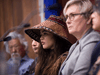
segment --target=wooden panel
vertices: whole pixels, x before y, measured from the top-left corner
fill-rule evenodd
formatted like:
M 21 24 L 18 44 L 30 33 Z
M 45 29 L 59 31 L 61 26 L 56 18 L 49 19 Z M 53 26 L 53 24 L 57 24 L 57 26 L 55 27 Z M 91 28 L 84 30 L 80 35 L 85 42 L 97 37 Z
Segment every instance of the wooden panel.
M 1 15 L 0 22 L 0 31 L 1 29 L 0 33 L 0 37 L 3 36 L 6 31 L 13 26 L 12 15 L 11 11 L 12 13 L 11 6 L 12 8 L 11 2 L 12 4 L 11 0 L 5 0 L 7 1 L 3 0 L 0 2 L 0 8 L 1 6 L 0 13 L 0 17 Z M 3 45 L 3 44 L 0 45 L 2 49 Z
M 3 0 L 0 0 L 0 37 L 3 35 L 4 31 L 4 30 L 3 24 L 4 26 L 3 18 L 4 20 L 3 13 L 3 3 L 2 5 Z M 0 50 L 2 50 L 3 46 L 3 42 L 0 42 Z
M 30 23 L 31 26 L 32 24 L 33 23 L 31 17 L 33 16 L 29 13 L 31 13 L 33 8 L 32 5 L 34 0 L 22 0 L 23 14 L 23 22 L 26 23 Z M 28 42 L 29 47 L 28 50 L 29 50 L 28 55 L 30 58 L 35 58 L 34 53 L 32 50 L 31 42 L 32 42 L 31 38 L 25 34 L 24 34 Z M 35 6 L 35 5 L 34 4 L 34 6 Z
M 13 23 L 12 12 L 12 0 L 0 0 L 0 37 L 3 36 L 5 32 L 9 29 L 13 27 Z M 3 42 L 0 42 L 0 50 L 6 51 L 5 50 Z M 9 58 L 8 54 L 7 57 L 8 58 Z
M 13 14 L 14 26 L 18 26 L 22 21 L 23 20 L 23 16 L 22 13 L 23 15 L 22 8 L 22 0 L 13 0 L 13 9 L 12 7 L 13 11 Z
M 22 0 L 23 14 L 23 22 L 26 23 L 30 23 L 31 26 L 30 27 L 34 26 L 36 24 L 40 23 L 40 19 L 39 16 L 40 18 L 38 11 L 39 11 L 38 4 L 38 0 Z M 28 54 L 30 58 L 35 58 L 35 55 L 32 49 L 31 42 L 32 44 L 32 39 L 28 36 L 25 34 L 25 36 L 29 44 L 29 53 Z

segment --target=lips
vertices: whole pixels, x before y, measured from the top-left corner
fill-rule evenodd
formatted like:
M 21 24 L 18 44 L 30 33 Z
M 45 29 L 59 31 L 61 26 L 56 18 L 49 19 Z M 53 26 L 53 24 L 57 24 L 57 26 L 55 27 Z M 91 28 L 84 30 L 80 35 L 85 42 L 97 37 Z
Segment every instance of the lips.
M 33 50 L 37 50 L 37 47 L 36 47 L 34 48 L 33 49 Z
M 68 26 L 68 29 L 72 28 L 70 27 L 72 26 Z
M 45 43 L 46 42 L 42 42 L 41 40 L 41 44 L 44 45 Z

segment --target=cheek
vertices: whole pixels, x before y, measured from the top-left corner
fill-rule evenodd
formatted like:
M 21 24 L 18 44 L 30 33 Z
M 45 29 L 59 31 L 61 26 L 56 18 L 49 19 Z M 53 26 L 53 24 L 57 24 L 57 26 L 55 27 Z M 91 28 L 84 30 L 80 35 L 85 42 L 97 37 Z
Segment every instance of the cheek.
M 98 30 L 99 29 L 100 31 L 100 22 L 98 18 L 97 18 L 93 20 L 93 26 L 92 26 L 94 30 Z
M 25 52 L 25 51 L 23 47 L 21 48 L 20 49 L 18 52 L 21 56 L 26 53 Z
M 50 49 L 53 48 L 54 44 L 54 41 L 53 40 L 49 40 L 46 44 L 45 46 L 44 44 L 44 48 Z
M 32 44 L 32 48 L 34 48 L 34 46 Z
M 93 24 L 93 29 L 99 31 L 100 31 L 100 22 L 99 24 L 97 23 L 96 22 L 94 26 Z

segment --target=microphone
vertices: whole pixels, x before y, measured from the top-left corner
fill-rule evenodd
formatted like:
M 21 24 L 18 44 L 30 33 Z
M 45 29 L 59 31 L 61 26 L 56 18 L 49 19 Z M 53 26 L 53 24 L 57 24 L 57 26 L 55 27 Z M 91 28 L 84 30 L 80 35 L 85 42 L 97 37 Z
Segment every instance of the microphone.
M 8 41 L 12 39 L 11 38 L 10 36 L 6 37 L 4 39 L 0 40 L 0 42 L 4 41 Z
M 23 27 L 24 27 L 27 28 L 25 27 L 30 27 L 30 24 L 28 23 L 24 24 Z
M 5 33 L 0 39 L 0 42 L 4 41 L 8 41 L 11 40 L 11 37 L 6 37 L 8 34 L 9 33 L 12 31 L 14 31 L 21 32 L 19 31 L 24 30 L 22 29 L 30 26 L 30 24 L 29 23 L 25 23 L 25 24 L 20 25 L 16 27 L 14 27 L 10 29 L 6 32 Z
M 15 28 L 15 30 L 18 29 L 29 27 L 31 25 L 28 23 L 24 23 L 26 24 L 23 24 Z
M 26 23 L 21 25 L 17 27 L 16 26 L 14 30 L 18 32 L 18 33 L 22 30 L 24 29 L 22 28 L 26 28 L 30 26 L 30 24 L 28 23 Z
M 26 24 L 21 24 L 23 25 L 17 27 L 21 27 L 24 28 L 25 26 L 25 28 L 30 26 L 30 24 L 28 23 L 24 23 Z

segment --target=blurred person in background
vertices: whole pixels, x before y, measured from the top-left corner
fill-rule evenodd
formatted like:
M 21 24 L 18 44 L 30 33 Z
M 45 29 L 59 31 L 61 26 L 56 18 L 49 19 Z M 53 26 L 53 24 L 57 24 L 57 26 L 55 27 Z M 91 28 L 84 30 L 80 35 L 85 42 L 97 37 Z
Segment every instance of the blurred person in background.
M 7 36 L 11 37 L 11 40 L 7 41 L 4 42 L 5 48 L 6 48 L 6 52 L 10 54 L 11 56 L 11 57 L 7 62 L 7 71 L 8 75 L 12 75 L 13 74 L 18 75 L 22 75 L 27 71 L 29 66 L 31 65 L 34 60 L 34 59 L 29 58 L 27 54 L 28 50 L 28 44 L 25 38 L 20 34 L 14 31 L 15 32 L 10 32 Z
M 93 6 L 91 2 L 89 1 L 91 0 L 69 0 L 66 4 L 64 8 L 63 13 L 66 19 L 66 24 L 68 28 L 69 33 L 76 37 L 77 39 L 76 43 L 73 44 L 69 50 L 69 53 L 67 57 L 63 63 L 59 71 L 59 74 L 57 75 L 86 75 L 86 74 L 88 71 L 90 64 L 90 63 L 92 52 L 97 42 L 100 41 L 100 34 L 92 29 L 91 19 L 90 17 L 93 11 Z
M 34 52 L 36 55 L 35 59 L 32 64 L 29 68 L 29 70 L 24 74 L 22 75 L 34 75 L 35 71 L 35 67 L 37 63 L 38 55 L 39 50 L 42 50 L 43 49 L 41 43 L 40 44 L 40 40 L 39 36 L 36 36 L 37 34 L 33 32 L 25 32 L 32 40 L 32 45 L 31 43 L 32 47 L 32 48 Z

